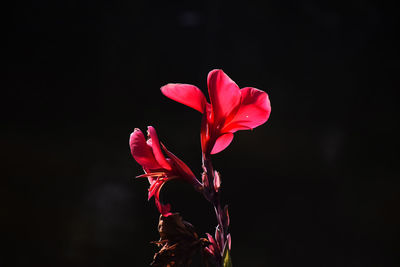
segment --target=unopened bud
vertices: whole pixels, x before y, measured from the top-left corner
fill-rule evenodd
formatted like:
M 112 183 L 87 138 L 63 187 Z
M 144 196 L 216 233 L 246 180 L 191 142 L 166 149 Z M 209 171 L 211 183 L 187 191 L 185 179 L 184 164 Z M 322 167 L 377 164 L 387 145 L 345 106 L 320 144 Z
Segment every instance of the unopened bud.
M 220 228 L 219 227 L 218 225 L 216 228 L 215 235 L 215 239 L 218 246 L 219 250 L 221 254 L 221 257 L 223 252 L 223 248 L 224 242 L 223 241 L 224 239 L 223 234 Z
M 221 184 L 221 181 L 219 172 L 215 171 L 214 172 L 214 188 L 216 192 L 218 192 L 220 188 Z
M 230 220 L 228 208 L 228 205 L 225 205 L 224 209 L 223 218 L 224 227 L 227 228 L 228 228 L 228 227 L 230 224 Z
M 227 237 L 227 242 L 229 250 L 231 250 L 231 234 L 228 234 Z
M 202 174 L 202 182 L 204 187 L 207 188 L 209 187 L 208 178 L 207 174 L 204 172 Z

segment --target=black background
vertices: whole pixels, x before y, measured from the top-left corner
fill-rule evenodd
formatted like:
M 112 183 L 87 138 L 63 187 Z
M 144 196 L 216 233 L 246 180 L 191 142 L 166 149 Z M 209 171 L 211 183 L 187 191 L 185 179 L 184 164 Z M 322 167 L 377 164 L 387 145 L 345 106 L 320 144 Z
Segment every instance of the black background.
M 2 9 L 8 14 L 5 57 L 6 77 L 1 98 L 1 149 L 5 186 L 1 186 L 1 242 L 5 245 L 0 254 L 0 266 L 147 266 L 155 250 L 149 241 L 158 239 L 157 226 L 158 214 L 153 201 L 146 202 L 148 181 L 132 179 L 143 172 L 130 155 L 128 143 L 130 133 L 137 127 L 145 131 L 147 125 L 153 125 L 168 148 L 186 162 L 199 177 L 201 158 L 199 135 L 201 114 L 166 98 L 159 91 L 159 87 L 169 82 L 194 83 L 206 93 L 206 75 L 213 68 L 222 68 L 240 87 L 251 86 L 267 91 L 271 99 L 272 113 L 268 122 L 252 131 L 238 132 L 229 148 L 214 157 L 214 165 L 223 175 L 223 202 L 230 204 L 233 263 L 237 266 L 398 266 L 399 209 L 400 195 L 397 160 L 398 122 L 396 118 L 398 79 L 397 9 L 387 1 L 275 1 L 204 1 L 200 2 L 182 1 L 49 1 L 15 2 Z M 162 198 L 200 231 L 213 233 L 216 224 L 211 206 L 187 184 L 172 181 L 163 191 Z

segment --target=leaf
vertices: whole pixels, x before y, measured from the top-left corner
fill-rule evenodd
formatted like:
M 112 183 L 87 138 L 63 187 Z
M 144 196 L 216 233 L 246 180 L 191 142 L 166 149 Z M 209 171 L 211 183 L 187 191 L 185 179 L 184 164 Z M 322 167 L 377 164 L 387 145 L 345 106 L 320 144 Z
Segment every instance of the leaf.
M 232 267 L 232 262 L 230 254 L 229 246 L 226 243 L 224 247 L 223 260 L 223 267 Z

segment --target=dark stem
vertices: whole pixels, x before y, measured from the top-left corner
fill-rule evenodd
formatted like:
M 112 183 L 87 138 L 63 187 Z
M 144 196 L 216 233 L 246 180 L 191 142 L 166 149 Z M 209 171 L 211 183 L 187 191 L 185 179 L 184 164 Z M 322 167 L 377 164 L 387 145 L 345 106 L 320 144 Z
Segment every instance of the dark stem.
M 224 239 L 223 242 L 225 242 L 225 238 L 227 233 L 227 229 L 225 229 L 225 228 L 222 221 L 222 216 L 224 216 L 222 213 L 223 211 L 221 207 L 220 199 L 219 194 L 220 193 L 216 193 L 215 200 L 213 204 L 214 208 L 216 214 L 219 227 L 223 234 Z
M 225 227 L 223 222 L 222 219 L 224 215 L 223 213 L 224 211 L 222 208 L 220 200 L 220 191 L 217 192 L 214 188 L 214 169 L 211 160 L 207 155 L 203 154 L 202 162 L 203 164 L 203 169 L 206 174 L 208 182 L 211 195 L 211 197 L 207 198 L 210 201 L 214 208 L 216 214 L 217 220 L 219 227 L 219 229 L 222 233 L 222 238 L 221 243 L 223 244 L 219 244 L 221 251 L 221 253 L 223 253 L 224 245 L 227 239 L 228 231 L 227 227 Z M 219 259 L 221 266 L 222 264 L 222 255 L 220 255 Z

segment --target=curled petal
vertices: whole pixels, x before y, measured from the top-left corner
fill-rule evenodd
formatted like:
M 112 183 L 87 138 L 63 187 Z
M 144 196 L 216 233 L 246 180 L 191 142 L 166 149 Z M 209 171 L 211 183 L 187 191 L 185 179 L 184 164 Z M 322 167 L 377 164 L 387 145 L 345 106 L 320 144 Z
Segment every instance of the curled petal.
M 177 83 L 175 84 L 171 83 L 161 87 L 162 93 L 169 98 L 197 110 L 202 113 L 204 112 L 206 102 L 206 98 L 199 88 L 195 86 L 187 84 L 181 84 Z
M 211 154 L 215 154 L 220 152 L 226 148 L 232 141 L 234 136 L 232 133 L 227 133 L 222 135 L 216 140 L 216 141 L 211 152 Z
M 144 135 L 140 130 L 136 128 L 132 134 L 131 134 L 129 143 L 130 143 L 131 154 L 137 162 L 145 168 L 152 169 L 156 169 L 160 168 L 160 166 L 153 154 L 152 148 L 147 144 Z
M 161 143 L 163 149 L 167 155 L 172 161 L 175 167 L 177 167 L 181 175 L 182 174 L 184 176 L 189 176 L 194 177 L 194 175 L 188 166 L 181 160 L 172 153 L 166 148 L 164 144 Z
M 225 119 L 224 118 L 228 117 L 233 110 L 240 104 L 240 92 L 239 88 L 234 81 L 233 81 L 221 70 L 212 70 L 208 75 L 207 81 L 210 99 L 213 111 L 214 119 L 217 123 Z
M 197 190 L 201 188 L 201 184 L 197 179 L 189 167 L 181 160 L 172 153 L 161 143 L 163 149 L 167 155 L 173 163 L 174 167 L 176 167 L 177 170 L 181 178 L 185 179 L 187 181 L 196 187 Z
M 221 132 L 231 132 L 233 133 L 239 130 L 252 129 L 266 122 L 270 116 L 271 108 L 269 98 L 267 94 L 263 91 L 251 87 L 247 87 L 240 90 L 241 96 L 241 100 L 240 107 L 233 119 L 225 124 Z
M 165 158 L 161 150 L 160 143 L 156 132 L 153 126 L 148 126 L 148 130 L 151 140 L 151 145 L 155 159 L 156 159 L 160 166 L 167 170 L 171 170 L 172 169 L 170 165 Z

